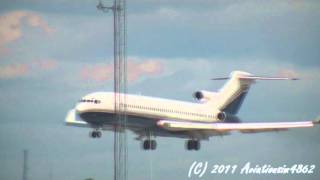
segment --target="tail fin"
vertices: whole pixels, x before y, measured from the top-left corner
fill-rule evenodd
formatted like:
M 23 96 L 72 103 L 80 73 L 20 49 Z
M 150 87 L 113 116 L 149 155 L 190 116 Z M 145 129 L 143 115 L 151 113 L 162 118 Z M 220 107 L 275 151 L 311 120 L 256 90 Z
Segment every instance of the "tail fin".
M 215 101 L 215 104 L 216 108 L 229 114 L 233 115 L 237 114 L 249 90 L 251 85 L 257 80 L 298 80 L 297 78 L 285 77 L 270 77 L 254 76 L 251 74 L 246 72 L 240 71 L 233 71 L 230 75 L 230 77 L 217 78 L 211 79 L 214 80 L 222 80 L 229 79 L 225 85 L 220 90 L 218 94 L 218 98 L 216 103 Z

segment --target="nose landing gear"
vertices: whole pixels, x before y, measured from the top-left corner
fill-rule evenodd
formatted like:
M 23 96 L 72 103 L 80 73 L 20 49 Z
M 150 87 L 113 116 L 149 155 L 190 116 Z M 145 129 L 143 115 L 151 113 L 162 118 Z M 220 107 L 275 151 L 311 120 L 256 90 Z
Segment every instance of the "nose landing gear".
M 93 130 L 95 131 L 91 131 L 89 134 L 90 137 L 93 138 L 100 138 L 102 135 L 101 131 L 97 130 Z

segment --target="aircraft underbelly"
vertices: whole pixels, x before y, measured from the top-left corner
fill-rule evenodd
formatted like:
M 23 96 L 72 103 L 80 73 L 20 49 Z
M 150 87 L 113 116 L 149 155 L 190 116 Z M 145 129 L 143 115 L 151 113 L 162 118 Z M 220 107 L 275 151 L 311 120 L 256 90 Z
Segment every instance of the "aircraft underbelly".
M 81 113 L 80 116 L 83 120 L 91 124 L 99 126 L 108 125 L 116 125 L 119 123 L 117 117 L 116 119 L 116 115 L 112 113 L 100 112 L 84 112 L 86 113 Z M 130 115 L 127 115 L 127 126 L 141 128 L 149 128 L 157 126 L 156 123 L 157 122 L 155 119 L 139 117 Z

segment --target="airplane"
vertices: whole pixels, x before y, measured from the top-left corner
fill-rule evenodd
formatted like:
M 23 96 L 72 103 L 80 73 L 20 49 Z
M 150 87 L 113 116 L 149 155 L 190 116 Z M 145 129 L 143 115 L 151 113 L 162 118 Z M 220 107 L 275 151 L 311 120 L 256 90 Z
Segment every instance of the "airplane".
M 157 144 L 154 137 L 174 137 L 187 139 L 185 145 L 187 150 L 200 150 L 200 140 L 207 140 L 212 136 L 221 136 L 230 134 L 233 131 L 238 131 L 242 133 L 253 133 L 279 131 L 287 130 L 291 128 L 303 128 L 312 127 L 316 124 L 319 124 L 320 120 L 311 121 L 289 122 L 266 122 L 242 123 L 237 116 L 237 114 L 249 90 L 250 86 L 258 80 L 298 80 L 297 78 L 283 77 L 271 77 L 255 76 L 247 72 L 241 71 L 233 71 L 229 77 L 217 78 L 211 80 L 228 80 L 220 90 L 216 92 L 202 90 L 194 92 L 193 96 L 198 102 L 189 102 L 159 98 L 128 94 L 122 94 L 111 92 L 97 92 L 86 95 L 77 103 L 74 109 L 70 110 L 66 117 L 65 125 L 94 128 L 90 133 L 90 137 L 95 138 L 101 137 L 101 130 L 106 130 L 113 131 L 115 126 L 119 125 L 115 110 L 115 96 L 120 95 L 125 97 L 125 101 L 121 102 L 118 106 L 125 109 L 126 119 L 126 128 L 138 135 L 136 139 L 141 141 L 143 150 L 156 150 Z

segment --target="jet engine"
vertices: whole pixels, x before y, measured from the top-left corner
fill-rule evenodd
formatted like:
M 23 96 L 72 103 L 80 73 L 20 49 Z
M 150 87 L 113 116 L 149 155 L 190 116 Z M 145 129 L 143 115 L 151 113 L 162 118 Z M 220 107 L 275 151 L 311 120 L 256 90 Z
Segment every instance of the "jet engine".
M 193 97 L 197 100 L 202 102 L 206 102 L 210 100 L 212 100 L 216 97 L 218 93 L 214 92 L 212 92 L 201 90 L 202 91 L 197 91 L 193 93 Z
M 219 121 L 224 121 L 226 118 L 226 113 L 224 112 L 218 112 L 216 115 L 216 119 L 221 120 Z

